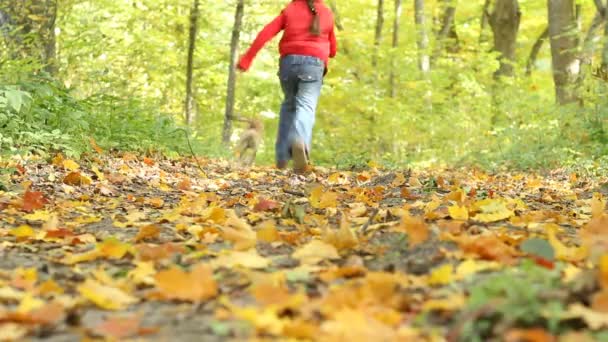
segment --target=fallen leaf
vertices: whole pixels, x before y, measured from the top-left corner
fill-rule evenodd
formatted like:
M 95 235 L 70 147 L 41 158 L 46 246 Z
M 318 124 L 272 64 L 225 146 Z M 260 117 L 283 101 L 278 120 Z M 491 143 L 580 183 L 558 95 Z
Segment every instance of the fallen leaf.
M 214 268 L 220 267 L 233 268 L 238 266 L 253 269 L 262 269 L 266 268 L 270 266 L 270 260 L 266 258 L 261 256 L 257 253 L 255 249 L 251 249 L 248 251 L 232 251 L 222 254 L 212 261 L 211 264 Z
M 218 293 L 218 286 L 213 277 L 213 272 L 210 266 L 203 264 L 198 264 L 193 267 L 191 272 L 186 272 L 174 266 L 167 270 L 158 272 L 155 277 L 155 283 L 157 288 L 162 296 L 167 299 L 174 299 L 195 302 L 203 301 L 215 297 Z
M 138 315 L 132 315 L 134 316 L 120 317 L 112 317 L 107 319 L 93 328 L 92 332 L 96 335 L 107 338 L 118 339 L 124 339 L 138 335 L 140 327 L 141 319 Z
M 39 192 L 26 190 L 23 197 L 23 201 L 22 210 L 26 212 L 31 212 L 35 210 L 43 208 L 48 202 L 48 201 L 44 196 L 42 192 Z
M 109 310 L 121 310 L 126 308 L 130 305 L 138 302 L 138 299 L 126 293 L 122 290 L 117 288 L 104 285 L 92 279 L 86 279 L 85 282 L 77 286 L 77 290 L 81 295 L 94 303 L 101 308 Z
M 318 240 L 312 240 L 307 244 L 297 249 L 292 255 L 292 257 L 298 260 L 303 264 L 310 265 L 314 265 L 324 260 L 335 260 L 340 258 L 338 252 L 334 246 L 322 241 Z
M 259 212 L 267 211 L 271 211 L 276 209 L 279 208 L 279 203 L 275 201 L 266 199 L 260 199 L 258 203 L 254 206 L 254 211 Z
M 408 234 L 408 242 L 412 247 L 421 244 L 429 239 L 430 233 L 428 227 L 423 218 L 419 217 L 412 217 L 407 210 L 402 218 L 401 223 L 397 230 L 405 232 Z
M 453 206 L 448 207 L 448 211 L 450 215 L 451 218 L 455 220 L 461 220 L 465 221 L 469 219 L 469 215 L 468 210 L 466 206 L 453 205 Z
M 134 240 L 137 242 L 149 239 L 157 239 L 159 236 L 161 231 L 160 227 L 154 224 L 150 225 L 141 226 Z

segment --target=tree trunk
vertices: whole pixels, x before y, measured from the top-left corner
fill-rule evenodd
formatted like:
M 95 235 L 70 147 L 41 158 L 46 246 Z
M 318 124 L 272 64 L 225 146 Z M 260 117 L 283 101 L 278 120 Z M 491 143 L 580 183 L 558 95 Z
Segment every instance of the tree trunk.
M 580 60 L 577 55 L 577 46 L 578 36 L 576 30 L 577 24 L 576 22 L 574 0 L 548 0 L 549 34 L 551 47 L 553 70 L 553 75 L 555 87 L 556 99 L 559 104 L 565 104 L 578 101 L 579 99 L 576 89 L 576 83 L 577 77 L 580 71 Z
M 482 8 L 482 15 L 480 21 L 480 23 L 479 44 L 483 43 L 483 42 L 487 41 L 487 38 L 485 34 L 485 30 L 488 24 L 489 14 L 489 9 L 491 2 L 491 0 L 485 0 L 484 4 Z
M 47 72 L 54 73 L 56 69 L 55 60 L 56 49 L 55 24 L 58 6 L 57 0 L 0 0 L 0 12 L 1 29 L 4 33 L 5 39 L 11 54 L 15 58 L 30 58 L 40 63 Z
M 392 55 L 391 60 L 391 71 L 389 80 L 390 84 L 390 96 L 394 98 L 396 95 L 396 83 L 395 56 L 399 43 L 399 38 L 400 18 L 402 10 L 402 0 L 395 0 L 395 11 L 393 27 L 392 47 L 393 47 Z
M 40 36 L 41 36 L 44 54 L 44 61 L 45 69 L 49 74 L 53 75 L 57 74 L 56 52 L 56 40 L 55 27 L 58 9 L 58 4 L 57 0 L 46 0 L 45 13 L 45 20 L 41 28 Z
M 414 0 L 415 20 L 417 31 L 418 63 L 419 69 L 422 73 L 424 79 L 427 79 L 430 71 L 430 59 L 428 51 L 429 39 L 427 30 L 426 25 L 426 20 L 424 10 L 424 0 Z
M 541 34 L 537 39 L 534 44 L 532 48 L 526 65 L 526 74 L 527 76 L 531 75 L 533 69 L 537 59 L 538 55 L 542 46 L 547 39 L 549 33 L 548 28 L 549 27 L 545 28 Z
M 452 52 L 456 52 L 459 50 L 458 35 L 457 35 L 454 21 L 455 17 L 456 8 L 451 0 L 444 0 L 441 2 L 445 2 L 445 10 L 442 19 L 441 27 L 437 33 L 436 42 L 436 46 L 433 55 L 433 59 L 438 58 L 446 46 L 446 42 L 448 39 L 453 40 L 448 48 L 448 50 Z
M 188 48 L 186 78 L 186 87 L 185 110 L 185 119 L 188 126 L 192 125 L 196 117 L 195 108 L 195 101 L 193 93 L 193 73 L 194 55 L 196 44 L 196 38 L 198 30 L 199 6 L 199 0 L 194 0 L 191 10 L 190 17 L 190 24 Z
M 242 20 L 244 12 L 244 0 L 238 0 L 236 8 L 234 25 L 232 33 L 230 53 L 230 60 L 228 81 L 225 114 L 223 130 L 222 140 L 225 145 L 229 144 L 232 131 L 232 121 L 234 113 L 236 78 L 236 68 L 239 40 L 242 24 Z
M 494 45 L 493 49 L 500 54 L 498 58 L 500 65 L 499 69 L 494 74 L 495 77 L 505 76 L 510 77 L 514 75 L 514 66 L 516 51 L 516 43 L 520 22 L 521 14 L 519 10 L 518 0 L 497 0 L 493 11 L 488 17 L 489 22 L 493 32 L 494 40 Z
M 372 57 L 372 64 L 374 67 L 377 66 L 377 60 L 380 46 L 382 37 L 382 33 L 384 22 L 384 0 L 378 0 L 377 9 L 377 14 L 375 31 L 374 46 L 375 47 L 373 56 Z
M 337 7 L 335 0 L 331 0 L 329 4 L 331 9 L 334 14 L 334 19 L 336 27 L 339 31 L 343 31 L 344 29 L 341 18 L 340 13 Z
M 601 69 L 603 77 L 604 80 L 608 80 L 608 16 L 606 13 L 606 8 L 604 8 L 603 15 L 605 23 L 604 32 L 604 44 L 603 48 L 602 55 Z

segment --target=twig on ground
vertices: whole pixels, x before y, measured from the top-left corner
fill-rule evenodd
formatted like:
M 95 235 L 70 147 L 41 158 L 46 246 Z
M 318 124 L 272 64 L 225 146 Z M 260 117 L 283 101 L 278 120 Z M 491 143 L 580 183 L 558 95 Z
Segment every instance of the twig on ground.
M 367 230 L 379 212 L 379 208 L 376 208 L 372 213 L 372 214 L 369 218 L 369 219 L 362 227 L 362 233 L 365 234 Z

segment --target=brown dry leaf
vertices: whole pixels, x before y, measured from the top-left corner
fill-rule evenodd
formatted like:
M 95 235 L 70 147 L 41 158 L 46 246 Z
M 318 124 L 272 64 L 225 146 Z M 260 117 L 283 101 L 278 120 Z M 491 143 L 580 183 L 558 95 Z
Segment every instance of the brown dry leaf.
M 135 238 L 135 242 L 138 242 L 149 239 L 156 239 L 160 236 L 161 229 L 158 225 L 152 224 L 151 225 L 147 225 L 140 227 L 139 231 Z
M 192 268 L 191 272 L 185 272 L 176 266 L 164 271 L 158 272 L 155 277 L 156 286 L 162 296 L 167 299 L 174 299 L 195 302 L 203 301 L 215 297 L 218 293 L 218 286 L 213 276 L 213 272 L 211 267 L 205 264 L 198 264 Z

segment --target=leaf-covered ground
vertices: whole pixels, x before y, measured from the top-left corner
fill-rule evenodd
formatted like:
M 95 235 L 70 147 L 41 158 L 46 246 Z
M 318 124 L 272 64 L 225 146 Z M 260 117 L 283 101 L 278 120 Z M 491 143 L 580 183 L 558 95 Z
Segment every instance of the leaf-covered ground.
M 262 339 L 338 341 L 465 341 L 483 340 L 530 341 L 588 341 L 608 339 L 608 223 L 603 192 L 605 179 L 587 178 L 558 171 L 544 175 L 515 173 L 488 174 L 477 170 L 386 171 L 373 166 L 356 172 L 316 169 L 304 176 L 268 168 L 241 169 L 222 161 L 180 161 L 155 160 L 125 154 L 119 157 L 96 156 L 76 162 L 59 156 L 47 161 L 4 160 L 0 166 L 0 340 L 72 341 L 81 338 L 207 341 Z

